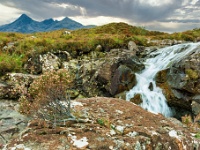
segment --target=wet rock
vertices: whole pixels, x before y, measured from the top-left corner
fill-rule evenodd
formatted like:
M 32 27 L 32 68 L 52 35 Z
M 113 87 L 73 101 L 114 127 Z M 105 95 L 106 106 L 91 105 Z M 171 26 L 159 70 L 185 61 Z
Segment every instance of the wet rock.
M 200 98 L 196 95 L 200 95 L 200 48 L 199 46 L 195 51 L 195 52 L 187 56 L 186 56 L 181 60 L 179 60 L 169 68 L 163 71 L 160 71 L 157 75 L 156 80 L 159 86 L 163 89 L 163 93 L 164 93 L 168 101 L 171 105 L 176 107 L 177 106 L 184 109 L 188 110 L 192 112 L 192 108 L 193 110 L 191 103 L 193 101 L 197 101 L 195 102 L 200 103 Z
M 159 71 L 156 75 L 156 82 L 158 83 L 162 83 L 166 82 L 167 78 L 166 75 L 167 77 L 167 70 L 163 70 Z
M 158 40 L 154 39 L 156 40 L 150 40 L 147 42 L 155 45 L 158 46 L 160 45 L 165 46 L 169 46 L 173 45 L 180 44 L 184 43 L 184 41 L 178 40 L 164 39 L 162 40 Z
M 135 73 L 142 70 L 144 67 L 144 66 L 135 55 L 135 52 L 126 50 L 124 49 L 113 49 L 105 56 L 105 60 L 103 64 L 100 67 L 98 71 L 97 79 L 100 84 L 104 85 L 106 91 L 107 91 L 113 96 L 122 92 L 130 89 L 134 86 L 135 82 Z
M 135 79 L 135 75 L 130 68 L 124 65 L 120 65 L 115 71 L 113 76 L 111 80 L 110 91 L 111 95 L 115 95 L 124 91 L 131 89 L 136 83 Z
M 137 94 L 132 98 L 129 100 L 135 104 L 140 105 L 143 101 L 140 94 Z

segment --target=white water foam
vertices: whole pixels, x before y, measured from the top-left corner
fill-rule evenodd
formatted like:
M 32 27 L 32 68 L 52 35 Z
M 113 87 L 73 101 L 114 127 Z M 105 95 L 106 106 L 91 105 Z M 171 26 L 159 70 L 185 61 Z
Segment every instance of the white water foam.
M 156 86 L 155 77 L 157 73 L 158 72 L 162 70 L 166 69 L 172 65 L 176 62 L 178 62 L 184 58 L 185 57 L 196 51 L 197 47 L 200 46 L 200 43 L 189 43 L 187 44 L 182 44 L 169 47 L 163 48 L 151 53 L 150 56 L 154 56 L 153 57 L 146 60 L 144 64 L 145 64 L 145 68 L 140 74 L 136 74 L 137 84 L 137 85 L 133 87 L 130 91 L 126 93 L 126 100 L 130 101 L 129 100 L 134 97 L 135 94 L 140 94 L 143 102 L 142 101 L 141 107 L 153 113 L 160 113 L 167 117 L 168 117 L 172 116 L 172 112 L 170 108 L 167 104 L 166 99 L 162 92 L 162 91 L 163 90 Z M 148 88 L 151 86 L 153 88 Z

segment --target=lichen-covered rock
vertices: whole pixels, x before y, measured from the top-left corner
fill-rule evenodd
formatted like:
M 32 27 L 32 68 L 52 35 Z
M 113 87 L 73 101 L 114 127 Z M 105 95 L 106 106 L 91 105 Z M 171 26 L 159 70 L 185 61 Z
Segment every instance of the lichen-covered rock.
M 135 51 L 135 53 L 139 50 L 136 44 L 134 43 L 136 42 L 130 41 L 128 43 L 128 49 L 131 51 Z
M 40 55 L 40 61 L 42 64 L 42 71 L 43 73 L 51 70 L 58 70 L 61 66 L 61 60 L 55 55 L 51 53 L 46 53 L 48 54 Z
M 17 73 L 9 73 L 0 79 L 5 83 L 0 84 L 0 99 L 17 99 L 22 95 L 26 94 L 28 89 L 30 85 L 33 81 L 34 79 L 38 77 L 39 76 L 29 74 Z
M 112 98 L 96 97 L 94 98 L 74 100 L 72 103 L 73 107 L 73 115 L 77 117 L 77 121 L 67 121 L 59 126 L 53 128 L 51 124 L 46 121 L 34 120 L 29 123 L 28 130 L 20 134 L 21 138 L 15 136 L 6 146 L 7 149 L 14 147 L 23 143 L 23 147 L 27 147 L 31 149 L 42 149 L 46 150 L 51 149 L 90 149 L 94 150 L 101 149 L 139 149 L 143 150 L 150 149 L 159 149 L 166 150 L 170 149 L 177 150 L 186 150 L 199 149 L 200 141 L 197 137 L 198 133 L 193 133 L 179 122 L 174 119 L 168 119 L 160 114 L 153 114 L 130 102 Z
M 50 53 L 50 52 L 46 54 L 40 55 L 39 56 L 37 55 L 31 58 L 25 63 L 24 68 L 28 73 L 38 75 L 36 74 L 40 74 L 50 70 L 56 70 L 60 69 L 63 64 L 61 64 L 67 62 L 71 60 L 71 55 L 66 51 L 59 51 L 55 53 Z

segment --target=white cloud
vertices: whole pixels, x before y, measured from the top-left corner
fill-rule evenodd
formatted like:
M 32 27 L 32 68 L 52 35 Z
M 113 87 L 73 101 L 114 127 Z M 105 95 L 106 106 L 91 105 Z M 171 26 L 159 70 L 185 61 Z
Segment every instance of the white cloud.
M 0 12 L 1 16 L 0 23 L 1 24 L 11 23 L 9 22 L 12 21 L 19 16 L 20 13 L 21 15 L 22 11 L 16 8 L 11 7 L 0 4 Z
M 101 25 L 113 22 L 124 22 L 129 23 L 131 22 L 125 19 L 119 18 L 117 18 L 105 16 L 90 17 L 84 16 L 77 16 L 75 17 L 68 17 L 71 18 L 73 20 L 74 20 L 81 23 L 81 24 L 86 25 Z
M 191 3 L 193 5 L 194 5 L 200 0 L 192 0 Z

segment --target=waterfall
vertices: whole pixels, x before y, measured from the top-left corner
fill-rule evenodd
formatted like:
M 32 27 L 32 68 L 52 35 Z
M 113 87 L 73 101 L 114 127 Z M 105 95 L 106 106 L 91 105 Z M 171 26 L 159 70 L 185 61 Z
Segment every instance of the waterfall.
M 200 43 L 188 43 L 186 44 L 181 44 L 173 46 L 160 49 L 154 52 L 150 53 L 150 58 L 147 59 L 144 64 L 145 64 L 145 69 L 140 73 L 136 74 L 136 77 L 137 83 L 131 90 L 126 93 L 126 100 L 130 101 L 129 100 L 134 97 L 135 94 L 140 94 L 140 95 L 142 99 L 141 107 L 153 113 L 160 113 L 167 117 L 168 117 L 172 116 L 172 112 L 170 107 L 167 104 L 166 99 L 162 92 L 162 89 L 156 86 L 155 75 L 156 77 L 157 72 L 168 68 L 174 64 L 176 62 L 178 62 L 192 53 L 196 51 L 196 50 L 200 44 Z

